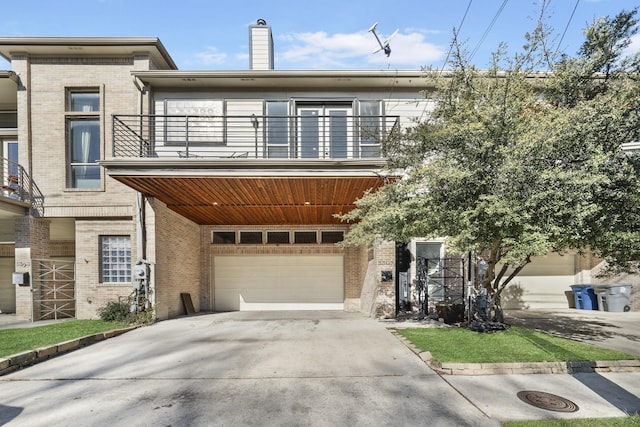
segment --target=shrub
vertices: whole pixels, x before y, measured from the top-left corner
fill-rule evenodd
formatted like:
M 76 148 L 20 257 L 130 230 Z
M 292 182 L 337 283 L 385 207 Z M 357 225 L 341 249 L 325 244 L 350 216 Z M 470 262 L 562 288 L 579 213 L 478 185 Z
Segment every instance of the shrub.
M 105 321 L 123 323 L 131 323 L 134 319 L 130 310 L 130 306 L 128 302 L 122 301 L 109 301 L 103 306 L 97 309 L 97 313 L 101 320 Z
M 97 313 L 101 320 L 111 322 L 133 324 L 149 324 L 155 321 L 153 308 L 137 312 L 131 312 L 131 304 L 130 299 L 124 298 L 119 301 L 109 301 L 103 307 L 98 308 Z

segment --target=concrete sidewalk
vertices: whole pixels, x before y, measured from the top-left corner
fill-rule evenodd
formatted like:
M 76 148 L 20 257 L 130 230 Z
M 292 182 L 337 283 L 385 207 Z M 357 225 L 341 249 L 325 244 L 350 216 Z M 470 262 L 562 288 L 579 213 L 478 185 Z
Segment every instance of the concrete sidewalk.
M 0 329 L 23 328 L 34 327 L 41 326 L 49 324 L 62 322 L 75 319 L 70 318 L 50 320 L 43 320 L 34 322 L 30 320 L 25 320 L 17 319 L 15 314 L 0 313 Z
M 441 375 L 441 378 L 489 418 L 500 421 L 563 418 L 593 418 L 622 417 L 630 415 L 640 415 L 640 373 L 636 367 L 632 372 L 565 373 L 543 374 Z M 513 325 L 519 325 L 547 332 L 554 335 L 640 356 L 640 313 L 634 312 L 620 313 L 565 309 L 561 310 L 519 310 L 506 312 L 506 323 Z M 435 322 L 396 322 L 390 320 L 382 322 L 389 328 L 431 326 Z M 469 372 L 478 366 L 469 366 Z M 486 368 L 484 372 L 489 373 L 492 369 Z M 539 404 L 535 407 L 531 402 Z

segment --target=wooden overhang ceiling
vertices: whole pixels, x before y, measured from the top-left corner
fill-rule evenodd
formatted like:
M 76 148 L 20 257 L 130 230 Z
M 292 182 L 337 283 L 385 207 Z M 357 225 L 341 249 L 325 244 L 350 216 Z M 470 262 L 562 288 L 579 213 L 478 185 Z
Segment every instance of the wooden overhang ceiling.
M 244 169 L 220 169 L 218 163 L 209 169 L 200 167 L 196 169 L 187 168 L 194 162 L 184 161 L 180 168 L 147 168 L 135 170 L 116 166 L 116 161 L 104 162 L 108 174 L 120 182 L 146 195 L 160 200 L 172 210 L 198 224 L 207 225 L 317 225 L 342 223 L 334 214 L 347 212 L 354 208 L 354 202 L 369 190 L 375 190 L 385 183 L 385 179 L 378 171 L 380 165 L 371 165 L 367 168 L 346 169 L 298 168 L 288 170 L 280 168 L 268 170 Z

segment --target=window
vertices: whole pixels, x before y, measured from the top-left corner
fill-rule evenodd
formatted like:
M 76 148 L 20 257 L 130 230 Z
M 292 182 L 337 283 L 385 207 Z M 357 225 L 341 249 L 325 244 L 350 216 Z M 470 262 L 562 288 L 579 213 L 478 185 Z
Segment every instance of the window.
M 288 102 L 276 101 L 267 102 L 266 107 L 267 116 L 266 121 L 267 151 L 268 158 L 285 158 L 289 157 L 288 118 L 288 110 L 289 106 Z
M 240 234 L 240 243 L 243 244 L 262 244 L 262 232 L 258 231 L 241 231 Z
M 100 159 L 101 144 L 100 115 L 100 95 L 98 91 L 68 91 L 67 102 L 66 130 L 68 171 L 67 176 L 67 188 L 99 189 L 101 185 L 101 177 L 100 167 L 97 163 Z
M 17 128 L 17 113 L 13 111 L 0 111 L 0 128 Z
M 130 236 L 100 236 L 100 283 L 131 283 L 131 247 Z
M 213 244 L 235 244 L 236 240 L 235 231 L 213 231 Z
M 322 239 L 322 243 L 327 244 L 335 244 L 340 242 L 344 240 L 344 232 L 342 231 L 322 231 L 321 233 Z
M 294 231 L 294 243 L 299 244 L 313 244 L 317 243 L 317 233 L 314 231 Z
M 289 231 L 267 231 L 267 244 L 290 244 L 290 235 Z
M 167 145 L 179 146 L 200 145 L 220 145 L 224 143 L 223 107 L 223 100 L 192 99 L 188 100 L 172 99 L 166 99 L 165 104 L 166 117 L 164 124 Z
M 381 124 L 381 103 L 378 101 L 360 101 L 360 114 L 361 118 L 360 127 L 360 147 L 361 151 L 360 155 L 365 158 L 370 157 L 380 157 L 380 146 Z

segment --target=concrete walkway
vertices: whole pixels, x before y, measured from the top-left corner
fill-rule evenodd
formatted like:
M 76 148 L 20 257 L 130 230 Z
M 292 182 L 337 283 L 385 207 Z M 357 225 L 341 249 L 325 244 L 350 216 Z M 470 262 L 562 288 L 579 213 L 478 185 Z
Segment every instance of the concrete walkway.
M 67 319 L 45 320 L 33 322 L 34 321 L 17 319 L 15 314 L 0 313 L 0 329 L 23 328 L 34 327 L 71 320 L 74 319 Z
M 365 318 L 358 314 L 337 312 L 254 312 L 205 315 L 165 321 L 73 352 L 0 378 L 0 425 L 62 426 L 141 425 L 205 426 L 212 425 L 388 425 L 497 426 L 504 420 L 562 418 L 617 417 L 640 413 L 640 373 L 618 373 L 465 376 L 461 375 L 438 375 L 386 329 L 387 323 Z M 621 331 L 629 319 L 613 313 L 570 313 L 560 315 L 572 320 L 573 330 L 583 331 L 584 321 L 600 323 L 607 344 L 616 343 L 615 334 L 606 331 Z M 536 407 L 518 398 L 518 392 L 548 393 L 567 399 L 578 408 L 576 412 L 558 412 Z M 532 313 L 508 314 L 522 321 L 531 318 L 543 321 L 548 315 Z

